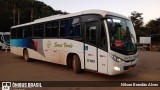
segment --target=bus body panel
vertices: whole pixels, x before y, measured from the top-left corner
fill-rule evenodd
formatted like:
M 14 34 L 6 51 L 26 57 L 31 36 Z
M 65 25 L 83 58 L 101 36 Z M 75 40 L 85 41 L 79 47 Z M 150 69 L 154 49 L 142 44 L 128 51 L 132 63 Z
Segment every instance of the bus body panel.
M 108 52 L 104 51 L 105 50 L 98 49 L 98 72 L 101 73 L 108 74 L 108 70 L 107 72 L 108 68 Z
M 13 53 L 20 56 L 23 56 L 23 50 L 26 49 L 28 50 L 29 56 L 31 58 L 39 60 L 51 62 L 59 64 L 66 65 L 67 55 L 70 53 L 76 53 L 79 57 L 81 61 L 81 66 L 83 70 L 84 68 L 84 44 L 82 42 L 74 41 L 76 40 L 60 39 L 27 39 L 11 39 L 11 53 Z

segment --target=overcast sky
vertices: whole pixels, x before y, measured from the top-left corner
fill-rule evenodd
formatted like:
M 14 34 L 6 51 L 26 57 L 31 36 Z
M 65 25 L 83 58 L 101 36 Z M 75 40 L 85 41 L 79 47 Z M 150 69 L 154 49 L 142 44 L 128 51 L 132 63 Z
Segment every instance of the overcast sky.
M 52 7 L 52 8 L 56 10 L 60 10 L 65 11 L 71 13 L 77 12 L 90 9 L 97 9 L 110 11 L 118 13 L 126 16 L 130 16 L 132 11 L 137 11 L 144 14 L 141 16 L 144 18 L 144 22 L 146 23 L 150 20 L 152 19 L 159 18 L 160 16 L 160 0 L 38 0 L 41 1 Z

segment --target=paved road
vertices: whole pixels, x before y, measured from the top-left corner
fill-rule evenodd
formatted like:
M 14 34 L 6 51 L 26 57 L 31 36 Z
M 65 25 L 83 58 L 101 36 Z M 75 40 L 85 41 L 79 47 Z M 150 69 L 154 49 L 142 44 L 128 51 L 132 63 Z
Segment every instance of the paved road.
M 139 63 L 137 67 L 133 70 L 123 74 L 114 76 L 103 75 L 96 73 L 85 71 L 84 71 L 80 74 L 73 74 L 75 73 L 71 70 L 66 68 L 66 66 L 59 65 L 55 64 L 36 60 L 31 62 L 25 62 L 22 57 L 12 54 L 9 52 L 5 53 L 4 51 L 0 51 L 0 81 L 160 81 L 160 52 L 156 52 L 140 51 L 139 54 Z M 60 87 L 58 89 L 58 87 L 55 89 L 62 90 L 83 90 L 81 89 L 89 90 L 87 89 L 95 90 L 99 89 L 106 90 L 106 89 L 115 90 L 123 89 L 124 90 L 132 89 L 132 90 L 136 89 L 143 90 L 149 90 L 151 89 L 160 90 L 160 88 L 147 88 L 149 87 L 141 88 L 138 87 L 134 88 L 114 87 L 116 88 L 110 87 L 100 87 L 96 88 L 88 87 L 70 87 L 66 88 Z M 45 89 L 46 90 L 51 90 L 56 88 L 46 88 Z M 43 88 L 41 88 L 37 90 L 40 90 L 45 88 Z

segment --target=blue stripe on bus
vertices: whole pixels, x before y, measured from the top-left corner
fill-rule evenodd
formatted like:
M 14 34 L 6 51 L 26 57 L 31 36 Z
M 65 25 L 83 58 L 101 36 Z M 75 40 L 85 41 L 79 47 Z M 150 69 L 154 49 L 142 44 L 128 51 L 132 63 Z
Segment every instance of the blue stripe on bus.
M 34 49 L 34 41 L 31 39 L 11 39 L 10 42 L 10 46 L 19 47 L 24 47 Z

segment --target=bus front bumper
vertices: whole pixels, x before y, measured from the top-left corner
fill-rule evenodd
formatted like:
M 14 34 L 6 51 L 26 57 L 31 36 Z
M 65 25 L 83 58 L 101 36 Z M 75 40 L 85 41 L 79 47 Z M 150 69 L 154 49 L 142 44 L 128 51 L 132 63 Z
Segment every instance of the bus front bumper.
M 108 75 L 115 75 L 123 73 L 129 71 L 133 69 L 137 66 L 138 62 L 137 61 L 138 59 L 133 60 L 135 61 L 127 62 L 124 61 L 120 62 L 116 62 L 113 60 L 108 61 Z

